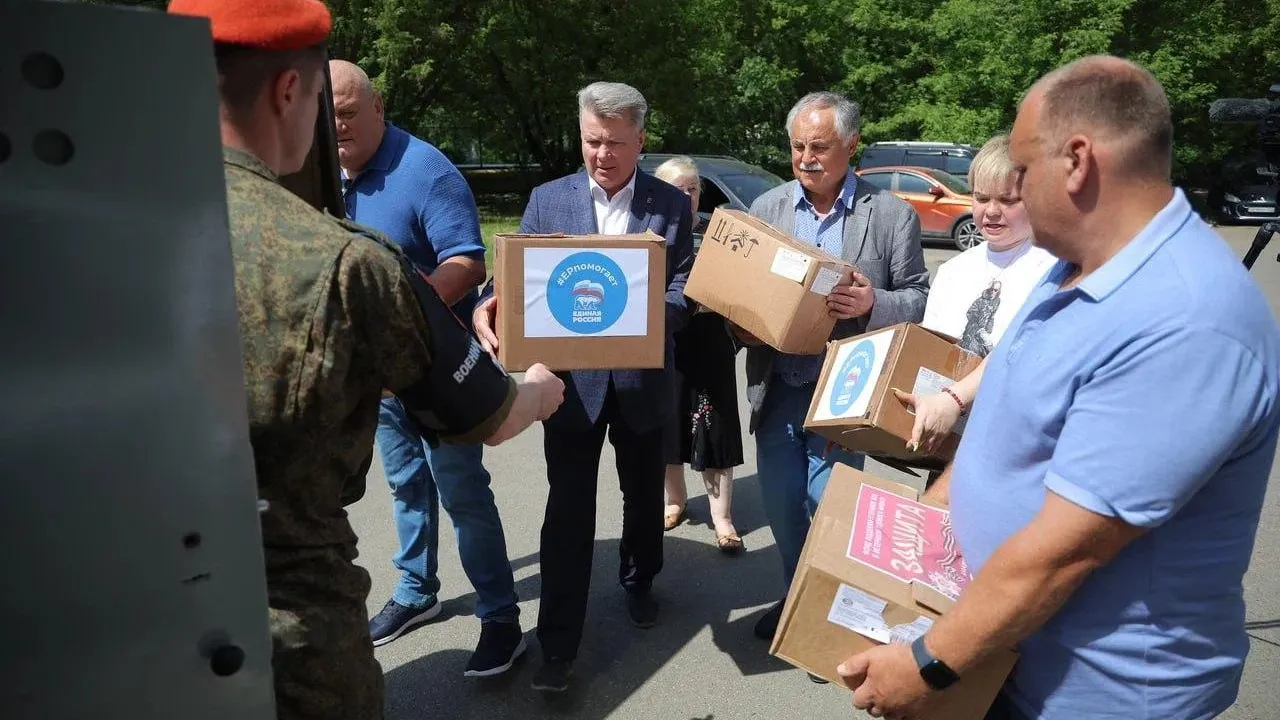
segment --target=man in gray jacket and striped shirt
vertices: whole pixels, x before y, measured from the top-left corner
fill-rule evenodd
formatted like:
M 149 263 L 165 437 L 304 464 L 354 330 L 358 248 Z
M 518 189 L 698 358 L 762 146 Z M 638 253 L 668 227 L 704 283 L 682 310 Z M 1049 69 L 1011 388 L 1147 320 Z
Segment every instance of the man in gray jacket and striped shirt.
M 791 110 L 787 120 L 795 180 L 765 193 L 752 204 L 751 214 L 790 234 L 854 265 L 858 269 L 833 290 L 827 301 L 832 316 L 838 320 L 831 337 L 836 340 L 903 322 L 921 322 L 930 283 L 920 242 L 920 218 L 906 202 L 857 178 L 849 164 L 859 144 L 860 106 L 837 93 L 821 92 L 805 96 Z M 783 561 L 784 596 L 794 574 L 810 523 L 836 462 L 862 468 L 863 456 L 833 448 L 828 452 L 826 440 L 802 429 L 823 361 L 823 355 L 803 356 L 780 353 L 735 327 L 737 338 L 747 346 L 747 393 L 751 408 L 750 429 L 756 436 L 758 470 L 766 513 Z M 782 610 L 780 601 L 758 621 L 754 633 L 763 639 L 773 638 Z

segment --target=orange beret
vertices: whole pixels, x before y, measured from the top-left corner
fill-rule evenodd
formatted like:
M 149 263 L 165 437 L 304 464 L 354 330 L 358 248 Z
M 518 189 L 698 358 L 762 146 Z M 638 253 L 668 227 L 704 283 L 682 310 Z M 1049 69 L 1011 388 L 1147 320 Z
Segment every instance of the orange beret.
M 332 25 L 331 15 L 324 3 L 319 0 L 171 0 L 167 11 L 172 14 L 206 17 L 211 20 L 213 41 L 277 51 L 299 50 L 319 44 L 326 40 Z

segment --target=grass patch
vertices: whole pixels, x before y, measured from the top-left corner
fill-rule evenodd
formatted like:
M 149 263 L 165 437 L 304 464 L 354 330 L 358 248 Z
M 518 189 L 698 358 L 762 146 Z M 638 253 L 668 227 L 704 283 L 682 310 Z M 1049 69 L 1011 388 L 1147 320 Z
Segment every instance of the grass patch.
M 493 238 L 494 234 L 512 233 L 517 231 L 521 220 L 521 216 L 511 215 L 495 215 L 482 212 L 480 216 L 480 229 L 482 238 L 486 248 L 486 264 L 491 270 L 493 266 Z

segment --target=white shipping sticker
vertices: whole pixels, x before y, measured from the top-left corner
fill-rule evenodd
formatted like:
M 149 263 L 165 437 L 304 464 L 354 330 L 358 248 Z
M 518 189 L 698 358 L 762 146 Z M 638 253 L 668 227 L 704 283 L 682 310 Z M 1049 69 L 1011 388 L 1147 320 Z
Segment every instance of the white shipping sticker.
M 825 385 L 821 389 L 821 401 L 817 403 L 812 420 L 817 421 L 863 417 L 867 414 L 872 396 L 892 345 L 895 330 L 890 329 L 856 339 L 844 342 L 837 347 Z
M 942 389 L 954 384 L 954 380 L 928 368 L 922 367 L 918 371 L 912 393 L 917 395 L 924 394 L 934 394 L 942 391 Z
M 573 337 L 644 336 L 648 331 L 648 278 L 649 250 L 642 248 L 589 248 L 524 248 L 524 338 L 554 337 L 567 338 Z
M 940 393 L 943 389 L 954 385 L 955 381 L 948 377 L 930 369 L 921 367 L 918 372 L 913 388 L 912 393 L 917 396 Z M 961 416 L 951 431 L 957 435 L 961 435 L 967 421 L 967 416 Z
M 890 629 L 891 643 L 909 644 L 927 633 L 932 626 L 934 622 L 929 618 L 921 616 L 909 624 L 897 625 Z
M 885 601 L 855 588 L 841 583 L 829 612 L 828 621 L 882 643 L 888 643 L 890 639 L 890 632 L 883 618 L 883 613 L 887 605 Z
M 811 292 L 824 296 L 829 295 L 841 278 L 842 273 L 832 268 L 824 268 L 819 270 L 815 277 L 813 282 L 809 288 Z
M 777 250 L 771 268 L 771 272 L 798 283 L 804 283 L 812 258 L 801 253 L 784 247 Z
M 889 627 L 883 618 L 886 602 L 865 592 L 841 583 L 828 615 L 828 621 L 883 644 L 896 643 L 909 644 L 929 630 L 934 622 L 930 619 L 921 615 L 910 623 Z

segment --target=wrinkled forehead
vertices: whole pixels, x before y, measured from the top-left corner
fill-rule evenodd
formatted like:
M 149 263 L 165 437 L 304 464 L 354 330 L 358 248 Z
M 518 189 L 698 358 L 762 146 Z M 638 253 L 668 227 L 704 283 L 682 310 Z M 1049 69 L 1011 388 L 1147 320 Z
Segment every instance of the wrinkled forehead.
M 835 124 L 835 108 L 807 108 L 798 113 L 789 131 L 792 140 L 834 140 L 839 139 Z
M 640 131 L 630 120 L 624 117 L 603 117 L 588 111 L 581 111 L 579 117 L 580 131 L 584 139 L 603 140 L 630 140 L 639 135 Z

